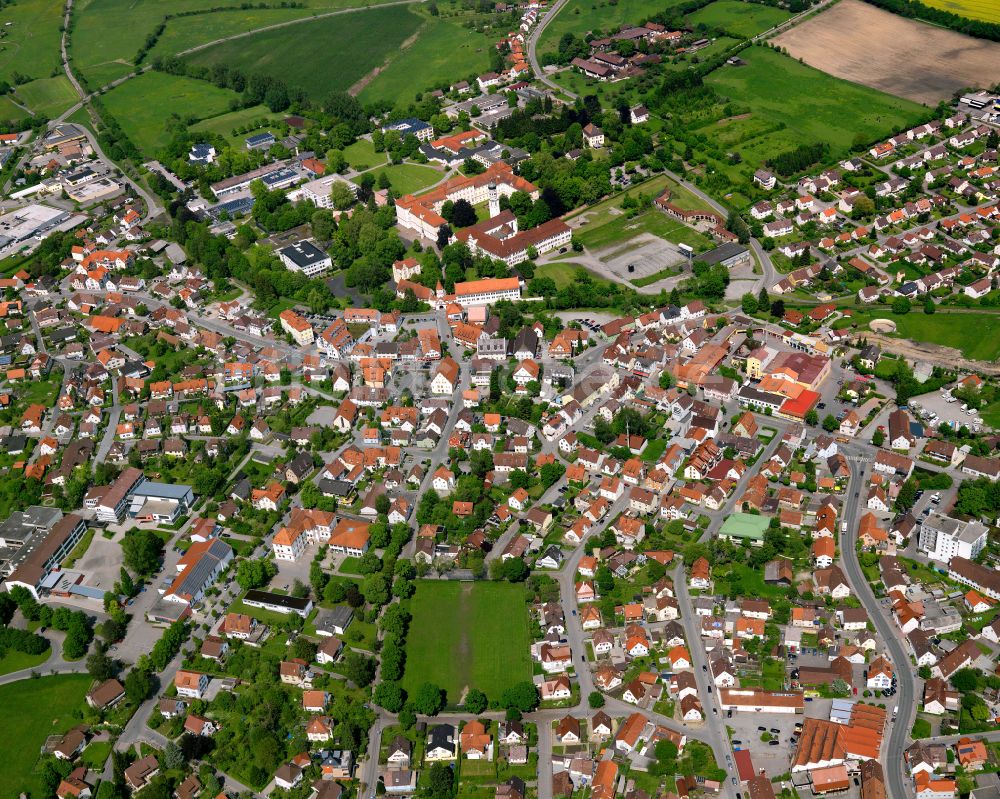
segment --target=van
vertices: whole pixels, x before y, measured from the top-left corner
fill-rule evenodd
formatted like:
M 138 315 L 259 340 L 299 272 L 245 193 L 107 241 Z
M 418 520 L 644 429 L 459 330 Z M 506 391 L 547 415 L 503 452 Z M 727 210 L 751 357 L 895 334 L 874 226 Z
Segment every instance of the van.
M 844 521 L 841 524 L 841 530 L 842 534 L 847 532 L 847 523 L 848 522 Z

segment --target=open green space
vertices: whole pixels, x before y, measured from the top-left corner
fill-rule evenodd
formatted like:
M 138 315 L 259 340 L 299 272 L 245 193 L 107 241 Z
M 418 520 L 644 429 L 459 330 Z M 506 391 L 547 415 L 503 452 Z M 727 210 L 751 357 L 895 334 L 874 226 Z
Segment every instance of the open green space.
M 362 89 L 359 98 L 364 103 L 383 101 L 403 106 L 414 100 L 416 94 L 435 87 L 444 87 L 485 72 L 489 65 L 489 51 L 495 44 L 495 39 L 464 26 L 453 20 L 427 16 L 415 40 L 408 46 L 392 55 L 387 66 Z
M 60 0 L 19 0 L 4 7 L 2 33 L 0 40 L 0 78 L 14 84 L 12 77 L 15 73 L 32 80 L 50 77 L 55 72 L 61 73 L 60 45 L 63 4 Z
M 373 143 L 368 139 L 359 139 L 343 150 L 346 161 L 352 168 L 362 170 L 386 163 L 386 154 L 376 152 Z
M 732 563 L 716 568 L 713 574 L 716 595 L 735 596 L 749 596 L 770 599 L 785 597 L 788 590 L 782 587 L 765 583 L 762 572 L 743 563 Z
M 833 158 L 846 154 L 857 140 L 872 141 L 912 125 L 925 116 L 926 110 L 915 103 L 833 77 L 762 46 L 754 46 L 740 52 L 747 65 L 737 67 L 725 66 L 711 73 L 706 80 L 722 97 L 737 106 L 738 115 L 711 122 L 698 129 L 721 153 L 738 152 L 743 162 L 725 171 L 747 177 L 758 167 L 772 157 L 806 144 L 826 142 Z
M 227 42 L 194 53 L 186 59 L 195 64 L 209 67 L 220 63 L 243 70 L 247 74 L 261 73 L 280 78 L 290 86 L 303 89 L 314 100 L 321 101 L 333 91 L 344 91 L 384 62 L 389 55 L 398 51 L 403 42 L 417 30 L 422 18 L 404 6 L 368 8 L 354 13 L 319 19 L 309 23 L 306 30 L 297 25 L 273 30 Z
M 530 679 L 532 671 L 529 656 L 530 640 L 524 587 L 516 584 L 484 582 L 420 581 L 411 603 L 412 620 L 407 637 L 404 687 L 411 692 L 425 682 L 432 682 L 446 690 L 449 703 L 458 704 L 466 688 L 477 687 L 491 698 L 497 698 L 508 687 L 520 681 Z
M 380 0 L 301 0 L 305 8 L 281 8 L 280 0 L 264 0 L 274 8 L 264 9 L 244 7 L 238 2 L 220 3 L 216 0 L 174 0 L 168 4 L 155 0 L 78 0 L 74 5 L 75 23 L 71 39 L 74 64 L 95 88 L 132 72 L 134 58 L 146 39 L 164 19 L 164 15 L 216 9 L 211 13 L 175 18 L 166 22 L 166 27 L 148 59 L 160 55 L 174 54 L 188 48 L 263 26 L 338 9 L 379 4 Z M 308 23 L 304 23 L 298 34 L 306 41 L 313 35 Z M 60 10 L 59 0 L 47 0 Z
M 875 318 L 891 319 L 897 326 L 897 337 L 940 345 L 959 350 L 966 358 L 990 361 L 1000 358 L 1000 314 L 984 312 L 969 312 L 951 313 L 941 310 L 931 315 L 915 312 L 902 315 L 894 315 L 887 309 L 854 309 L 853 318 L 859 330 L 868 328 L 868 322 Z M 984 416 L 987 422 L 990 417 Z
M 37 114 L 43 114 L 50 117 L 56 117 L 75 103 L 79 98 L 68 78 L 61 74 L 55 77 L 39 79 L 19 86 L 16 90 L 16 95 L 21 104 L 29 108 Z
M 8 651 L 6 655 L 0 658 L 0 674 L 7 674 L 25 669 L 33 668 L 45 662 L 51 656 L 51 649 L 37 655 L 14 651 Z
M 226 137 L 231 143 L 243 147 L 245 137 L 251 134 L 233 135 L 234 130 L 243 128 L 249 125 L 255 125 L 260 122 L 274 122 L 282 119 L 285 115 L 271 112 L 265 105 L 259 105 L 224 113 L 201 121 L 192 126 L 190 130 L 209 132 Z
M 23 108 L 18 107 L 9 96 L 0 96 L 0 120 L 18 120 L 30 117 L 30 114 L 26 112 Z
M 704 25 L 731 33 L 741 38 L 750 38 L 783 22 L 791 16 L 788 12 L 778 8 L 737 0 L 719 0 L 689 15 L 687 19 L 691 26 Z
M 23 791 L 32 796 L 43 796 L 38 777 L 31 772 L 47 736 L 64 732 L 80 721 L 73 714 L 83 707 L 84 697 L 93 679 L 85 674 L 45 676 L 36 680 L 28 679 L 0 686 L 0 703 L 10 729 L 17 733 L 5 736 L 0 764 L 0 796 L 16 797 Z
M 170 141 L 165 125 L 172 115 L 182 113 L 185 118 L 199 120 L 217 116 L 228 109 L 237 96 L 234 92 L 216 87 L 206 82 L 158 72 L 149 72 L 109 90 L 103 99 L 107 111 L 113 115 L 133 142 L 146 156 L 155 157 L 158 151 Z
M 587 224 L 574 233 L 574 238 L 589 249 L 602 249 L 625 242 L 642 233 L 648 233 L 675 243 L 684 243 L 694 247 L 696 251 L 705 251 L 711 247 L 711 242 L 707 237 L 656 209 L 650 209 L 640 213 L 634 217 L 630 217 L 623 213 L 602 224 Z
M 403 163 L 373 169 L 369 172 L 377 178 L 384 173 L 389 178 L 390 184 L 396 196 L 420 192 L 443 179 L 444 173 L 431 167 L 418 164 Z M 361 178 L 355 178 L 353 182 L 357 183 Z
M 537 266 L 534 273 L 535 277 L 546 277 L 551 278 L 559 289 L 563 288 L 575 282 L 581 270 L 589 275 L 593 280 L 607 282 L 597 274 L 577 263 L 571 262 L 554 262 Z

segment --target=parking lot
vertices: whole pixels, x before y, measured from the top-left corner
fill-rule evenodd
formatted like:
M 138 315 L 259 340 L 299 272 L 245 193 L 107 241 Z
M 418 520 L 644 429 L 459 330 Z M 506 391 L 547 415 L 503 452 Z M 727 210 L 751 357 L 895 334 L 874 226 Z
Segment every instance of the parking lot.
M 949 403 L 950 394 L 945 394 L 942 390 L 913 398 L 910 402 L 910 407 L 914 413 L 924 424 L 936 428 L 945 423 L 950 423 L 953 427 L 958 428 L 964 425 L 974 432 L 980 432 L 983 426 L 983 421 L 978 412 L 973 409 L 963 409 L 964 403 L 954 397 Z
M 669 267 L 679 267 L 687 263 L 687 257 L 672 243 L 653 236 L 644 235 L 632 240 L 627 247 L 599 253 L 600 260 L 604 265 L 608 276 L 621 282 L 625 282 L 649 277 L 658 273 Z

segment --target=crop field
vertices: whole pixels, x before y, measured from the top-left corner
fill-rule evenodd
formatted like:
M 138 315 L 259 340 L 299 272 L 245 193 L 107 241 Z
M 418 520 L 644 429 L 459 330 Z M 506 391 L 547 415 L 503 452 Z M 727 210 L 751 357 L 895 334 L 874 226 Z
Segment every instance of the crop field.
M 444 173 L 431 167 L 415 164 L 398 164 L 373 169 L 369 172 L 377 178 L 384 172 L 388 177 L 395 196 L 417 193 L 438 182 L 444 177 Z M 355 178 L 353 182 L 357 183 L 359 179 Z
M 32 79 L 47 78 L 55 71 L 61 71 L 60 50 L 60 27 L 62 19 L 63 4 L 58 0 L 21 0 L 17 3 L 5 6 L 2 14 L 3 36 L 0 40 L 0 78 L 9 81 L 15 71 Z
M 581 36 L 591 31 L 608 31 L 617 29 L 624 24 L 638 25 L 652 16 L 679 4 L 681 0 L 570 0 L 544 30 L 538 45 L 539 53 L 555 51 L 561 38 L 565 33 L 571 33 Z
M 23 791 L 35 796 L 43 796 L 39 778 L 31 772 L 47 735 L 64 732 L 78 722 L 71 714 L 83 706 L 84 696 L 92 681 L 88 674 L 47 676 L 36 680 L 23 680 L 0 686 L 0 707 L 4 708 L 5 718 L 18 733 L 5 736 L 0 764 L 0 796 L 15 797 Z
M 436 17 L 426 17 L 415 38 L 399 51 L 391 55 L 386 66 L 361 89 L 359 97 L 363 102 L 388 101 L 404 106 L 412 101 L 417 93 L 436 87 L 443 87 L 483 72 L 488 68 L 490 48 L 494 46 L 495 39 L 464 27 L 453 20 Z
M 989 22 L 1000 23 L 1000 7 L 995 0 L 922 0 L 926 5 L 954 13 L 972 19 L 983 20 Z
M 68 78 L 61 73 L 58 77 L 39 79 L 17 87 L 15 94 L 21 103 L 36 113 L 53 117 L 57 116 L 72 105 L 79 99 Z
M 407 637 L 404 687 L 411 692 L 425 682 L 431 682 L 446 690 L 449 703 L 458 704 L 467 688 L 480 688 L 491 698 L 498 698 L 502 691 L 514 684 L 531 678 L 532 671 L 529 652 L 530 640 L 524 587 L 520 585 L 488 582 L 464 583 L 448 581 L 420 581 L 411 603 L 412 620 Z
M 837 77 L 857 82 L 890 94 L 931 105 L 966 87 L 991 85 L 997 80 L 997 66 L 1000 62 L 1000 43 L 969 37 L 959 33 L 902 17 L 856 0 L 842 0 L 816 16 L 780 34 L 774 41 L 787 49 L 791 56 Z M 993 0 L 979 1 L 1000 13 L 1000 6 Z
M 687 16 L 687 20 L 692 27 L 701 24 L 727 31 L 743 38 L 750 38 L 783 22 L 791 16 L 789 12 L 769 6 L 735 0 L 719 0 Z
M 103 96 L 105 107 L 117 120 L 128 135 L 145 156 L 152 157 L 170 140 L 165 126 L 172 114 L 182 113 L 188 118 L 199 120 L 217 116 L 228 110 L 230 102 L 238 96 L 234 92 L 216 87 L 206 82 L 157 72 L 148 72 L 113 89 Z
M 268 31 L 201 50 L 186 58 L 197 65 L 208 66 L 220 63 L 239 68 L 250 74 L 259 72 L 279 77 L 290 86 L 304 89 L 314 100 L 323 100 L 331 91 L 346 90 L 380 64 L 406 40 L 419 26 L 421 18 L 403 6 L 369 9 L 310 22 L 307 31 L 294 26 Z
M 77 0 L 74 7 L 75 26 L 72 36 L 72 50 L 76 66 L 95 88 L 130 73 L 137 50 L 163 20 L 166 13 L 174 14 L 218 8 L 218 0 L 173 0 L 168 4 L 155 0 Z M 152 55 L 167 55 L 253 28 L 324 12 L 364 5 L 377 5 L 381 0 L 368 3 L 361 0 L 303 0 L 306 9 L 280 9 L 280 0 L 264 0 L 276 8 L 227 10 L 170 20 Z M 308 32 L 303 29 L 299 33 L 306 41 Z M 59 6 L 58 0 L 47 0 Z M 235 2 L 221 5 L 240 5 Z
M 699 130 L 724 151 L 738 151 L 742 157 L 741 172 L 750 172 L 773 155 L 790 150 L 804 143 L 827 142 L 834 157 L 847 153 L 858 134 L 866 140 L 875 140 L 915 124 L 926 113 L 916 104 L 866 87 L 835 78 L 764 47 L 751 47 L 741 53 L 745 66 L 720 68 L 707 77 L 706 82 L 727 100 L 749 109 L 749 113 L 710 123 Z

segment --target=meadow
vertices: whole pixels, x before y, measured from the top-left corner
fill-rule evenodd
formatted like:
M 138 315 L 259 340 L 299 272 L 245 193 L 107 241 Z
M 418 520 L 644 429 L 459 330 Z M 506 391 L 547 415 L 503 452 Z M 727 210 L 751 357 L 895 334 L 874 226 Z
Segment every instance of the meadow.
M 20 0 L 16 3 L 4 7 L 3 22 L 12 24 L 3 26 L 0 41 L 0 79 L 9 81 L 14 71 L 32 79 L 48 78 L 56 71 L 61 72 L 60 49 L 60 27 L 62 19 L 63 4 L 58 0 Z
M 219 0 L 173 0 L 168 6 L 158 0 L 77 0 L 74 7 L 75 25 L 72 36 L 72 49 L 75 65 L 95 88 L 132 72 L 133 59 L 147 37 L 162 21 L 167 12 L 174 14 L 218 8 Z M 299 0 L 306 7 L 299 9 L 281 9 L 279 0 L 268 0 L 277 8 L 227 10 L 170 20 L 152 55 L 172 54 L 219 38 L 262 26 L 324 12 L 364 5 L 377 5 L 380 0 L 368 3 L 361 0 Z M 308 31 L 300 30 L 303 42 L 309 40 Z M 233 2 L 221 6 L 231 8 L 241 5 Z M 47 0 L 59 6 L 58 0 Z M 129 20 L 127 25 L 122 24 L 123 19 Z
M 155 157 L 159 149 L 166 145 L 170 138 L 165 126 L 171 116 L 180 112 L 187 118 L 198 120 L 217 116 L 228 110 L 231 102 L 238 97 L 234 92 L 216 87 L 203 81 L 156 72 L 148 72 L 111 89 L 103 98 L 104 105 L 146 157 Z
M 259 72 L 282 78 L 289 86 L 303 89 L 312 99 L 320 101 L 333 91 L 345 91 L 379 65 L 405 41 L 419 26 L 421 18 L 405 7 L 394 6 L 316 20 L 309 23 L 307 31 L 297 26 L 268 31 L 201 50 L 187 57 L 188 62 L 204 66 L 222 63 L 242 69 L 248 74 Z
M 262 121 L 267 122 L 280 121 L 285 115 L 273 113 L 264 105 L 259 105 L 241 109 L 205 119 L 190 127 L 193 132 L 210 132 L 225 137 L 234 145 L 242 147 L 247 134 L 233 135 L 233 131 Z
M 17 87 L 15 93 L 18 101 L 38 114 L 42 114 L 52 117 L 56 117 L 80 99 L 66 75 L 61 74 L 55 77 L 36 80 Z
M 643 233 L 648 233 L 671 242 L 688 244 L 698 251 L 710 249 L 711 243 L 707 237 L 656 209 L 649 209 L 633 217 L 622 214 L 600 224 L 588 224 L 573 234 L 574 238 L 590 250 L 602 250 L 627 241 Z
M 80 721 L 73 713 L 83 707 L 85 694 L 92 681 L 88 674 L 60 675 L 18 681 L 0 687 L 0 704 L 8 721 L 17 733 L 5 736 L 0 764 L 0 796 L 15 797 L 23 791 L 33 796 L 42 796 L 42 791 L 37 776 L 31 773 L 47 735 L 64 732 Z
M 750 38 L 787 20 L 791 15 L 782 9 L 736 0 L 718 0 L 686 17 L 690 25 L 696 26 L 703 24 L 709 27 L 724 30 L 741 38 Z
M 497 698 L 509 686 L 532 677 L 529 651 L 530 641 L 525 591 L 522 585 L 487 582 L 420 581 L 410 604 L 412 619 L 407 637 L 404 687 L 411 692 L 425 682 L 431 682 L 445 689 L 449 704 L 458 704 L 466 688 L 477 687 L 491 698 Z
M 485 72 L 489 65 L 489 52 L 496 39 L 469 29 L 449 19 L 427 16 L 414 41 L 391 55 L 387 65 L 362 88 L 358 96 L 365 103 L 382 101 L 404 106 L 414 100 L 416 94 L 434 87 L 444 87 Z
M 928 315 L 916 310 L 904 315 L 894 315 L 887 310 L 857 309 L 853 314 L 860 327 L 867 328 L 867 322 L 872 318 L 887 318 L 896 323 L 898 337 L 952 348 L 960 351 L 965 357 L 977 360 L 992 361 L 1000 358 L 1000 314 L 981 312 L 950 313 L 944 310 Z
M 393 191 L 396 196 L 417 193 L 438 182 L 444 177 L 444 173 L 431 167 L 417 164 L 399 164 L 376 168 L 368 171 L 377 178 L 384 173 L 388 177 Z M 358 183 L 360 178 L 354 178 L 353 182 Z

